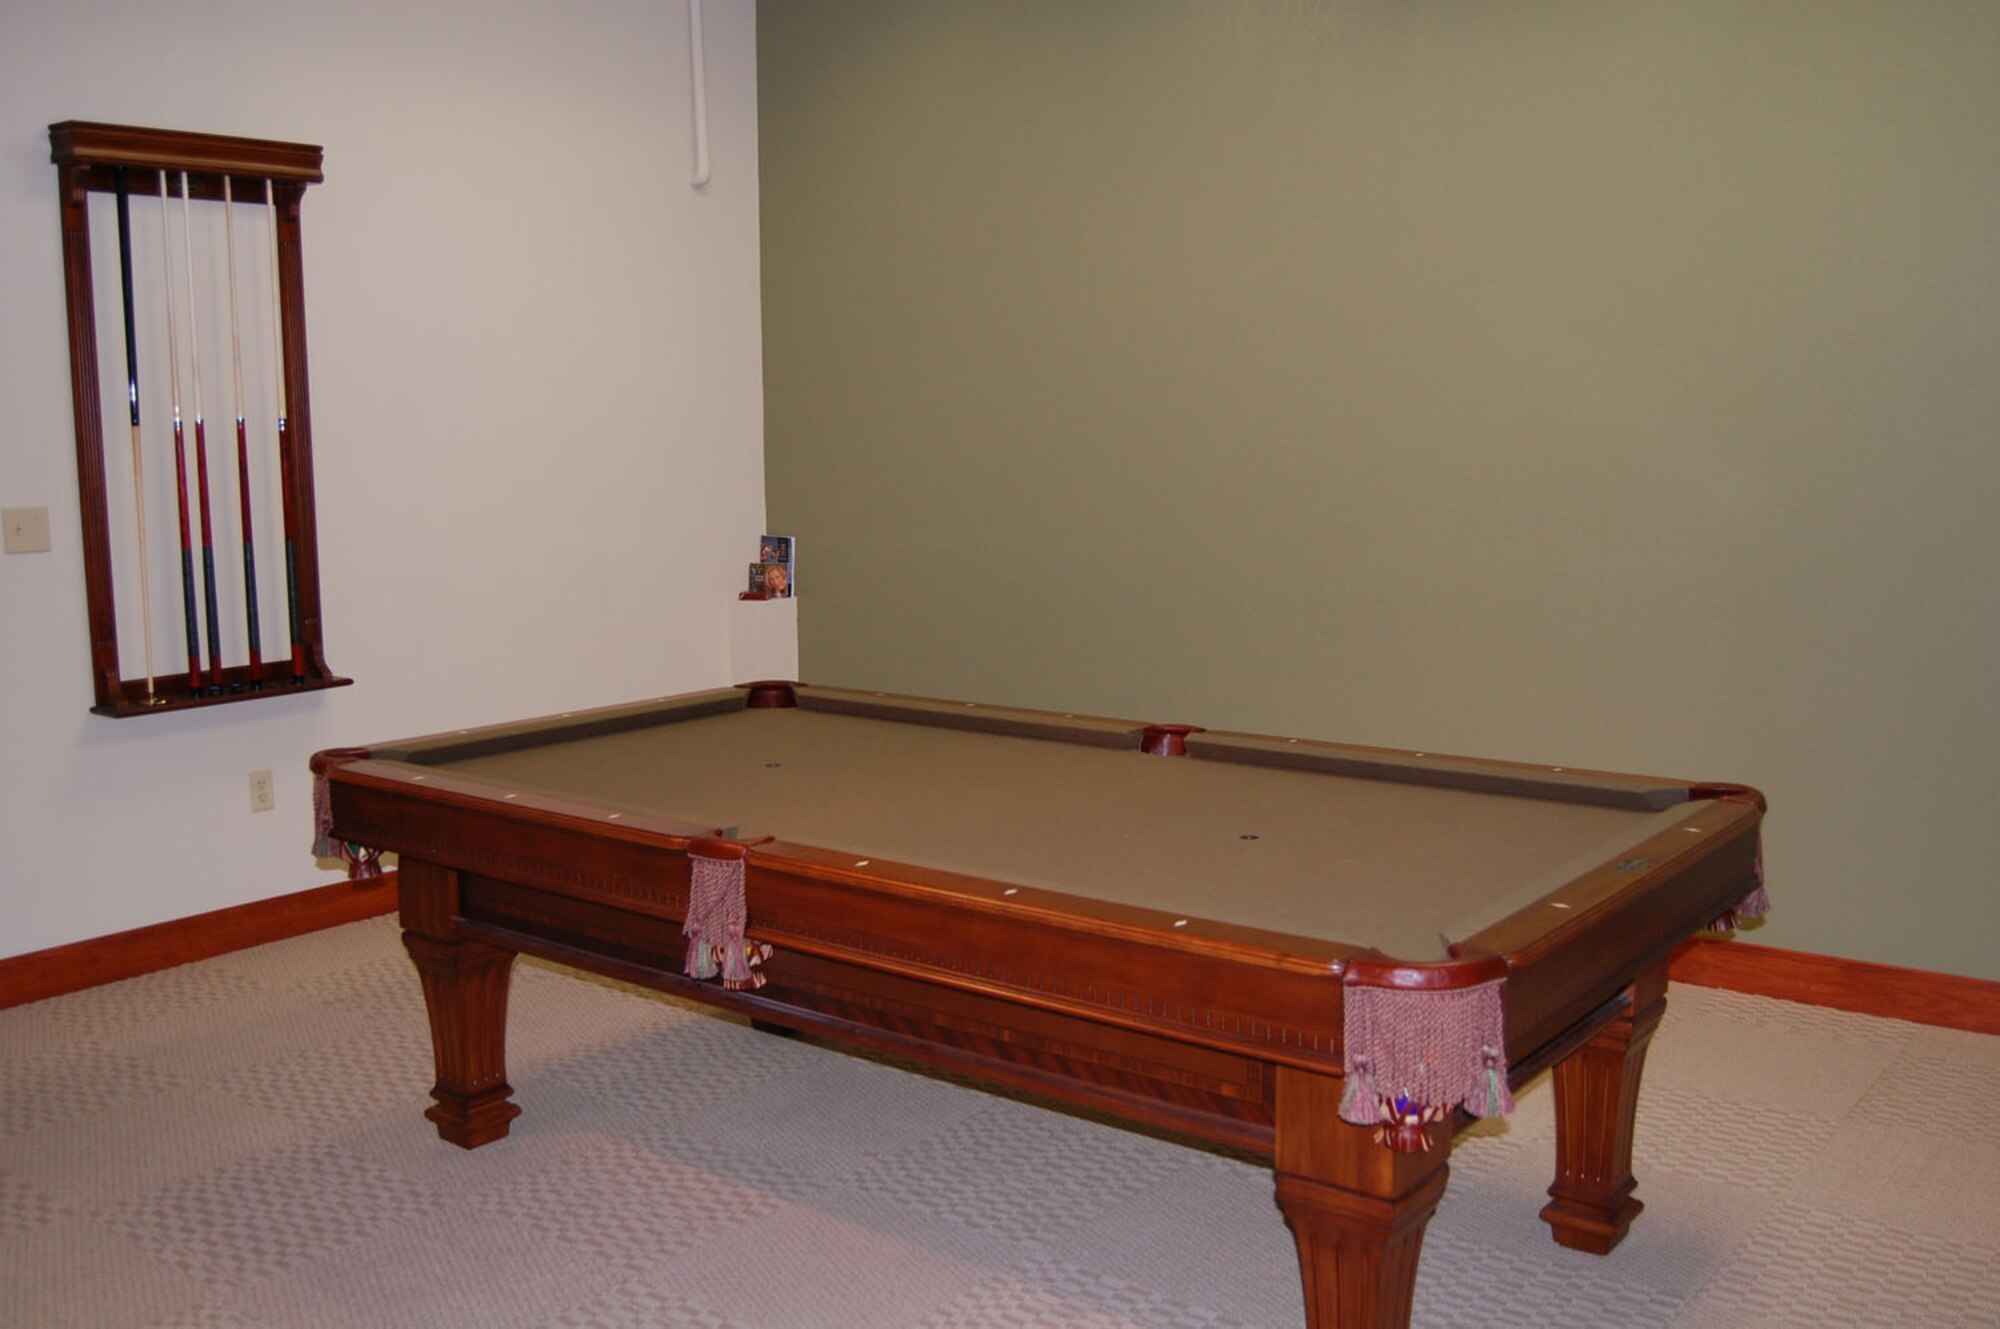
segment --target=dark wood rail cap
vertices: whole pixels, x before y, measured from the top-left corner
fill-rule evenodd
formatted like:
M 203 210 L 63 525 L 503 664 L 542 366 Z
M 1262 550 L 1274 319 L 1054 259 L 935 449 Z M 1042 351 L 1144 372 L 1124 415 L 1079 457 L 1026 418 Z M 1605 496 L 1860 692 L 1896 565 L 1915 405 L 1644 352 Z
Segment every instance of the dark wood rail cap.
M 1144 728 L 1141 750 L 1145 754 L 1159 756 L 1187 756 L 1186 740 L 1189 734 L 1207 732 L 1202 727 L 1186 724 L 1148 724 Z
M 313 754 L 309 760 L 309 769 L 315 775 L 324 775 L 336 767 L 355 761 L 370 759 L 373 749 L 363 746 L 328 748 Z
M 1506 977 L 1511 970 L 1506 958 L 1499 954 L 1453 944 L 1451 959 L 1437 962 L 1417 962 L 1397 960 L 1377 951 L 1355 956 L 1344 963 L 1343 982 L 1349 985 L 1428 991 L 1440 991 L 1472 987 Z
M 1761 815 L 1768 812 L 1767 800 L 1761 791 L 1748 785 L 1723 782 L 1701 782 L 1689 786 L 1688 796 L 1691 801 L 1707 799 L 1745 803 L 1755 806 Z
M 797 707 L 797 683 L 789 680 L 759 680 L 736 685 L 745 691 L 745 709 L 772 709 Z
M 719 830 L 714 836 L 702 837 L 690 837 L 687 844 L 687 853 L 692 857 L 738 861 L 747 860 L 748 852 L 753 848 L 772 842 L 773 837 L 767 835 L 749 839 L 729 839 Z

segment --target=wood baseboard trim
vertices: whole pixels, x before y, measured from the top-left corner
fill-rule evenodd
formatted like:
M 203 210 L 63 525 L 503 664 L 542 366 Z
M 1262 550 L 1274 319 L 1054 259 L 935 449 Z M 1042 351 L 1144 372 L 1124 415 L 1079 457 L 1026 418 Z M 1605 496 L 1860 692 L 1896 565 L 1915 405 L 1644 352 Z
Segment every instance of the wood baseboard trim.
M 1852 1012 L 1986 1034 L 2000 1034 L 2000 982 L 1897 967 L 1762 946 L 1732 940 L 1697 938 L 1676 951 L 1669 974 L 1676 981 L 1798 1002 Z
M 359 884 L 341 882 L 0 960 L 0 1009 L 48 998 L 391 912 L 398 906 L 396 875 L 392 870 L 379 880 Z
M 362 885 L 343 882 L 0 960 L 0 1010 L 395 911 L 399 904 L 395 871 Z M 1674 981 L 1972 1032 L 2000 1035 L 2000 983 L 1756 945 L 1732 939 L 1697 938 L 1679 948 L 1669 972 Z

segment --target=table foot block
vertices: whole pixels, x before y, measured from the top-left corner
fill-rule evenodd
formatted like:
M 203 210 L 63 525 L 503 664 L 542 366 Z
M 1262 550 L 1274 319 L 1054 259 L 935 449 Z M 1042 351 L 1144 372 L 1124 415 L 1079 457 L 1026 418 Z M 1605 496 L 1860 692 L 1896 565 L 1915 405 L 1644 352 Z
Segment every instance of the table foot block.
M 1609 1205 L 1550 1192 L 1553 1199 L 1540 1211 L 1540 1217 L 1549 1224 L 1554 1242 L 1569 1248 L 1600 1255 L 1607 1254 L 1623 1240 L 1632 1222 L 1645 1206 L 1628 1192 Z
M 509 1133 L 509 1123 L 521 1113 L 521 1107 L 511 1102 L 512 1088 L 504 1083 L 490 1089 L 467 1095 L 432 1091 L 436 1101 L 424 1114 L 435 1123 L 442 1139 L 466 1149 L 472 1149 L 504 1137 Z

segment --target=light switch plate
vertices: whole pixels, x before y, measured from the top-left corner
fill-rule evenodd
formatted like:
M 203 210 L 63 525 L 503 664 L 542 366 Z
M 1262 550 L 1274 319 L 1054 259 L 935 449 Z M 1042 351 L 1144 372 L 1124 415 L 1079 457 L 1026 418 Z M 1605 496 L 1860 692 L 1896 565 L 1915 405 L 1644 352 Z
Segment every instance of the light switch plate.
M 4 550 L 7 554 L 47 552 L 51 549 L 48 508 L 44 507 L 11 507 L 0 510 L 0 522 L 4 522 Z

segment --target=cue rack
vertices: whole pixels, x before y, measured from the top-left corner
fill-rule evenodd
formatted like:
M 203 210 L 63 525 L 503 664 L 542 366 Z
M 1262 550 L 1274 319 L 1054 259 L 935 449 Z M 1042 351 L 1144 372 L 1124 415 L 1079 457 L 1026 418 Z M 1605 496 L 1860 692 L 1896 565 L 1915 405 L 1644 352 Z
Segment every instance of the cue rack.
M 322 634 L 299 211 L 306 187 L 324 180 L 320 146 L 67 120 L 50 126 L 51 158 L 58 170 L 77 463 L 95 714 L 124 717 L 288 695 L 351 684 L 327 667 Z M 118 253 L 104 278 L 122 289 L 123 345 L 117 330 L 100 343 L 91 218 L 93 194 L 121 196 Z M 143 375 L 135 346 L 134 287 L 150 295 L 147 345 L 155 371 L 163 331 L 171 362 L 192 359 L 194 419 L 181 434 L 183 373 Z M 239 338 L 239 242 L 245 234 L 259 299 Z M 209 453 L 223 462 L 193 471 L 204 384 L 216 385 Z M 254 342 L 268 374 L 255 385 L 260 410 L 246 412 L 242 344 Z M 134 396 L 130 461 L 121 418 L 106 452 L 105 407 L 120 396 Z M 213 255 L 224 225 L 229 232 L 227 323 L 213 306 L 220 281 Z M 99 350 L 114 363 L 124 361 L 131 391 L 106 399 Z M 177 497 L 179 520 L 149 539 L 146 512 L 163 506 L 169 490 Z M 158 243 L 158 263 L 139 276 L 133 239 L 141 230 Z M 231 643 L 220 646 L 217 582 L 230 588 Z M 211 258 L 207 308 L 196 288 L 196 243 Z M 123 484 L 129 467 L 130 494 L 114 519 L 109 471 Z M 144 617 L 144 665 L 135 668 L 131 616 Z M 173 615 L 155 613 L 169 597 L 144 590 L 180 581 Z M 258 562 L 279 592 L 269 596 L 254 587 Z M 169 221 L 178 222 L 185 269 L 177 268 Z M 242 449 L 244 416 L 259 421 L 247 454 Z M 198 344 L 203 318 L 228 332 Z M 153 556 L 177 537 L 177 563 Z M 120 607 L 129 612 L 121 660 Z M 209 539 L 211 495 L 220 520 Z M 250 495 L 259 486 L 267 499 L 260 511 Z M 199 549 L 190 543 L 197 519 L 203 534 Z M 203 224 L 198 237 L 193 220 L 199 202 Z M 235 206 L 223 209 L 226 181 Z M 185 280 L 182 310 L 174 288 Z

